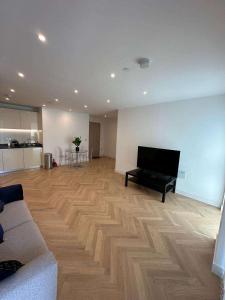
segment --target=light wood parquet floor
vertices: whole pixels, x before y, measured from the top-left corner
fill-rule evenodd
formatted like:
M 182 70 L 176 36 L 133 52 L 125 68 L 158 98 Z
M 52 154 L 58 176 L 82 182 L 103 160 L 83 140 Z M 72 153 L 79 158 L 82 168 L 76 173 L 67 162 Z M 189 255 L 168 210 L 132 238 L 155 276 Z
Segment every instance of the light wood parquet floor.
M 135 185 L 130 183 L 128 188 L 124 187 L 124 177 L 114 172 L 114 160 L 103 158 L 91 162 L 88 166 L 81 168 L 60 167 L 49 171 L 43 170 L 23 171 L 9 174 L 0 177 L 1 185 L 20 183 L 24 186 L 25 197 L 32 214 L 48 244 L 49 248 L 55 255 L 59 265 L 58 292 L 58 300 L 156 300 L 219 300 L 219 279 L 211 273 L 211 268 L 215 239 L 218 229 L 220 217 L 220 210 L 178 195 L 168 194 L 165 205 L 160 202 L 161 196 L 156 192 Z

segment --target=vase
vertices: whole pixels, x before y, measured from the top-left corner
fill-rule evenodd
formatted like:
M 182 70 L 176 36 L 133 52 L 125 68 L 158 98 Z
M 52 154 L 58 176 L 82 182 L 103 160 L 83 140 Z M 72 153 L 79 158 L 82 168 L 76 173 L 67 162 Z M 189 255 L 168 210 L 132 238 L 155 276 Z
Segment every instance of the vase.
M 79 146 L 76 146 L 76 152 L 79 152 Z

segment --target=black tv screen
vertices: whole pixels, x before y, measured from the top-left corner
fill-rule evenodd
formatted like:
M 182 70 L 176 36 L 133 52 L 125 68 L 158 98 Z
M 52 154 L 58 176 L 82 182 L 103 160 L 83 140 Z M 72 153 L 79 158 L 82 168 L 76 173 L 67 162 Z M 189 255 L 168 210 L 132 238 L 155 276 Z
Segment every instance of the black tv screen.
M 138 149 L 137 167 L 141 169 L 146 170 L 152 171 L 168 175 L 175 177 L 177 177 L 179 164 L 180 152 L 180 151 L 164 149 L 147 147 L 139 146 Z

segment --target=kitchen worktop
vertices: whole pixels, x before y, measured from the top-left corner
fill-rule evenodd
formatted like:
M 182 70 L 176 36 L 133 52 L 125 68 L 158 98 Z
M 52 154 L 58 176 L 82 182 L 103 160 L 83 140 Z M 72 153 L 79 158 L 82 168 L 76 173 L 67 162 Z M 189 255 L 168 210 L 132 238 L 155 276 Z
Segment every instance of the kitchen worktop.
M 0 144 L 0 149 L 14 149 L 29 148 L 41 148 L 43 147 L 42 144 L 39 143 L 31 144 L 22 143 L 14 147 L 8 147 L 8 144 Z

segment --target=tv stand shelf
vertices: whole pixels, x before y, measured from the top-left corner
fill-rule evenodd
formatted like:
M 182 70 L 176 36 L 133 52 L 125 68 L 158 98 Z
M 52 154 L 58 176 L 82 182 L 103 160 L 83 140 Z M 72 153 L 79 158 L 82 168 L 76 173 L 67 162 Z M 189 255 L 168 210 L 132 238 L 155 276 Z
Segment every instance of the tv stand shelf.
M 174 177 L 159 173 L 152 171 L 147 171 L 140 169 L 136 169 L 126 172 L 125 181 L 125 186 L 128 186 L 128 181 L 129 181 L 148 187 L 161 193 L 162 193 L 162 201 L 164 204 L 165 200 L 165 197 L 167 192 L 171 191 L 175 194 L 176 184 L 176 177 Z

